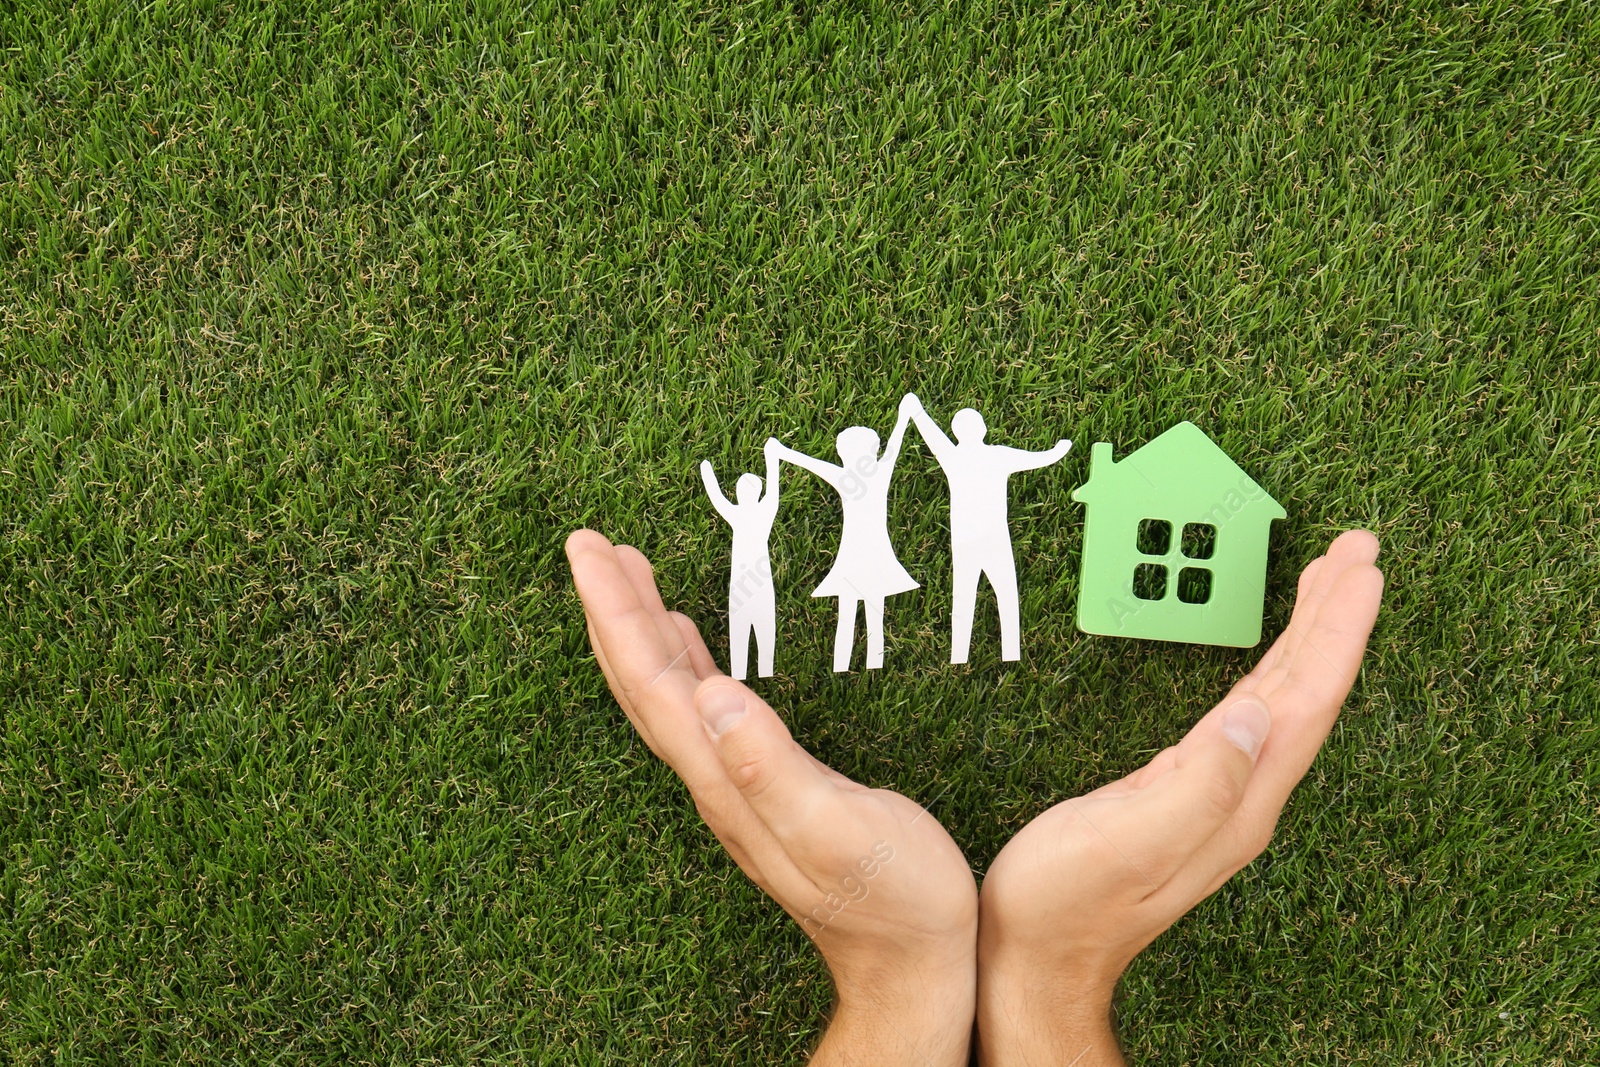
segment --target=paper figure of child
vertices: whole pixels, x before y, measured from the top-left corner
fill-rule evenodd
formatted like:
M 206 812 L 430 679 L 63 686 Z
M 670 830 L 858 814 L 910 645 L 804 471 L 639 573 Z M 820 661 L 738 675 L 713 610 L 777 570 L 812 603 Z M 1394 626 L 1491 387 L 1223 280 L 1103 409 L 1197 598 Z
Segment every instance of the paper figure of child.
M 753 632 L 757 647 L 759 676 L 772 677 L 775 634 L 775 600 L 768 543 L 779 503 L 779 476 L 778 441 L 769 438 L 765 449 L 767 472 L 764 494 L 762 479 L 753 473 L 740 474 L 735 486 L 736 503 L 728 501 L 722 492 L 709 461 L 702 461 L 700 469 L 705 488 L 719 514 L 732 527 L 732 565 L 729 583 L 729 652 L 731 677 L 742 680 L 746 677 L 748 645 Z
M 946 474 L 949 485 L 953 584 L 951 664 L 967 663 L 979 578 L 986 574 L 996 597 L 1000 624 L 1002 660 L 1020 660 L 1019 596 L 1007 512 L 1007 480 L 1012 473 L 1044 467 L 1059 461 L 1071 448 L 1071 440 L 1061 439 L 1050 451 L 1032 452 L 983 442 L 988 428 L 979 412 L 965 407 L 956 413 L 950 425 L 956 440 L 951 442 L 914 394 L 907 394 L 902 403 Z
M 836 563 L 811 595 L 838 597 L 839 611 L 833 654 L 833 671 L 848 671 L 855 639 L 855 620 L 858 602 L 863 605 L 867 632 L 866 669 L 880 669 L 883 661 L 883 618 L 885 597 L 920 586 L 897 560 L 889 539 L 887 512 L 888 490 L 909 417 L 903 402 L 898 420 L 881 457 L 877 432 L 865 426 L 848 427 L 835 437 L 840 466 L 804 454 L 779 444 L 778 456 L 816 474 L 839 492 L 843 506 L 843 529 Z

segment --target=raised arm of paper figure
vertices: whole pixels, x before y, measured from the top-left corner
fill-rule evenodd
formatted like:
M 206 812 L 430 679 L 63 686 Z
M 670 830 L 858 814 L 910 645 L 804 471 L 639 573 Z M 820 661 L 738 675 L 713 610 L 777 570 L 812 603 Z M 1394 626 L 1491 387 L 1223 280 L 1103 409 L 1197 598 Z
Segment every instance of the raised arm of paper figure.
M 824 480 L 836 489 L 840 489 L 841 481 L 845 470 L 841 467 L 807 455 L 785 445 L 780 442 L 775 450 L 779 458 L 806 469 Z
M 723 519 L 731 524 L 734 522 L 733 504 L 724 495 L 716 478 L 713 467 L 709 461 L 702 461 L 700 465 L 700 471 L 705 488 L 714 506 Z
M 955 445 L 938 424 L 927 412 L 920 400 L 914 393 L 907 393 L 901 402 L 900 410 L 903 415 L 908 414 L 940 464 L 944 466 L 953 456 Z
M 903 400 L 900 409 L 898 419 L 880 459 L 881 464 L 892 471 L 901 449 L 905 432 L 909 424 L 911 414 Z
M 992 446 L 997 454 L 1002 455 L 1010 461 L 1010 471 L 1015 472 L 1041 468 L 1056 463 L 1070 452 L 1072 442 L 1067 439 L 1060 439 L 1052 449 L 1037 452 L 1013 448 L 1006 446 Z
M 769 437 L 764 447 L 766 462 L 766 474 L 765 491 L 760 501 L 769 513 L 775 513 L 779 502 L 779 482 L 781 466 L 780 455 L 783 446 L 775 438 Z

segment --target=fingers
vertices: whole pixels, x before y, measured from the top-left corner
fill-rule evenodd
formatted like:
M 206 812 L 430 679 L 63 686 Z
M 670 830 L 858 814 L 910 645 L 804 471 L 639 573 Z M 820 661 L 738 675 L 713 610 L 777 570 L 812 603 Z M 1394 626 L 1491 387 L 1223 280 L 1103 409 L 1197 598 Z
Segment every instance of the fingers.
M 1371 566 L 1377 557 L 1379 547 L 1376 537 L 1367 530 L 1350 530 L 1341 534 L 1333 541 L 1325 555 L 1309 565 L 1302 576 L 1290 622 L 1283 636 L 1283 644 L 1278 659 L 1268 670 L 1280 668 L 1293 660 L 1305 643 L 1314 619 L 1341 576 L 1352 566 Z
M 1318 752 L 1355 680 L 1382 598 L 1383 576 L 1372 562 L 1378 553 L 1378 539 L 1364 530 L 1350 530 L 1335 539 L 1325 556 L 1313 561 L 1301 575 L 1301 588 L 1290 625 L 1261 665 L 1228 695 L 1256 693 L 1268 702 L 1279 725 L 1261 757 L 1264 776 L 1285 798 Z M 1221 714 L 1221 704 L 1205 718 Z
M 1272 725 L 1272 717 L 1265 703 L 1247 694 L 1233 701 L 1222 718 L 1200 723 L 1173 751 L 1171 768 L 1130 795 L 1125 803 L 1115 807 L 1104 831 L 1149 880 L 1146 896 L 1158 889 L 1190 860 L 1235 813 L 1245 796 L 1258 755 Z
M 697 678 L 701 680 L 721 674 L 695 623 L 686 615 L 680 612 L 669 612 L 669 616 L 677 627 L 688 648 L 690 665 Z
M 581 530 L 568 537 L 567 548 L 574 581 L 592 631 L 610 667 L 612 679 L 620 689 L 618 695 L 638 710 L 638 699 L 664 680 L 684 651 L 681 636 L 673 625 L 670 640 L 657 623 L 656 612 L 641 599 L 639 589 L 625 568 L 625 561 L 604 537 L 592 531 Z M 626 564 L 634 569 L 637 578 L 637 561 Z M 659 605 L 659 593 L 651 598 Z
M 646 562 L 634 549 L 619 553 L 602 535 L 582 529 L 569 537 L 567 548 L 576 587 L 583 603 L 594 647 L 615 696 L 652 750 L 675 770 L 695 795 L 716 796 L 719 787 L 727 788 L 726 778 L 694 712 L 693 695 L 699 680 L 691 664 L 691 650 L 681 630 L 663 610 Z
M 653 568 L 648 559 L 636 548 L 630 545 L 623 544 L 612 547 L 618 562 L 634 589 L 642 605 L 653 614 L 666 615 L 666 609 L 654 579 Z
M 1143 787 L 1171 770 L 1175 764 L 1178 746 L 1174 745 L 1164 749 L 1144 765 L 1138 768 L 1123 778 L 1101 787 L 1089 795 L 1110 794 L 1123 795 Z
M 1278 810 L 1309 767 L 1328 734 L 1354 682 L 1379 608 L 1384 582 L 1382 574 L 1370 564 L 1348 567 L 1327 594 L 1293 661 L 1283 665 L 1284 677 L 1278 685 L 1262 688 L 1258 693 L 1269 702 L 1282 727 L 1262 750 L 1260 780 L 1252 786 L 1259 791 L 1258 802 Z
M 589 646 L 595 650 L 595 659 L 623 713 L 645 741 L 645 745 L 662 761 L 666 757 L 650 728 L 650 724 L 634 710 L 634 704 L 623 696 L 624 689 L 606 656 L 605 647 L 595 633 L 594 624 L 589 624 Z M 693 620 L 681 611 L 669 611 L 669 615 L 690 650 L 690 666 L 696 678 L 708 678 L 720 672 Z
M 1368 558 L 1348 561 L 1328 588 L 1300 642 L 1281 666 L 1286 672 L 1284 686 L 1332 693 L 1337 690 L 1337 701 L 1341 701 L 1353 683 L 1380 605 L 1384 583 L 1383 575 Z
M 615 697 L 620 691 L 620 686 L 606 656 L 603 647 L 592 623 L 586 615 L 585 622 L 590 645 L 609 687 Z M 631 719 L 634 714 L 630 704 L 621 697 L 617 696 L 619 703 Z
M 661 635 L 664 645 L 674 653 L 673 666 L 684 662 L 688 646 L 681 630 L 670 618 L 655 581 L 652 567 L 647 558 L 637 549 L 629 545 L 617 545 L 614 549 L 618 562 L 636 593 L 641 604 L 650 615 Z
M 599 534 L 584 529 L 568 537 L 568 554 L 596 656 L 619 703 L 651 749 L 683 779 L 707 825 L 755 882 L 781 902 L 815 900 L 821 891 L 791 853 L 826 853 L 840 827 L 849 823 L 841 803 L 842 789 L 862 790 L 802 751 L 772 709 L 745 686 L 721 674 L 691 619 L 665 609 L 647 559 L 630 546 L 614 546 Z
M 1349 531 L 1302 573 L 1292 624 L 1258 668 L 1202 719 L 1178 747 L 1161 754 L 1149 769 L 1129 777 L 1146 792 L 1162 794 L 1167 809 L 1149 816 L 1181 822 L 1180 809 L 1171 799 L 1185 793 L 1170 786 L 1184 768 L 1210 767 L 1211 794 L 1197 783 L 1189 788 L 1191 825 L 1213 824 L 1215 813 L 1228 807 L 1228 816 L 1197 842 L 1188 859 L 1149 901 L 1180 913 L 1205 897 L 1266 848 L 1284 803 L 1321 748 L 1355 679 L 1381 600 L 1383 577 L 1373 564 L 1379 546 L 1367 531 Z M 1227 780 L 1219 742 L 1226 738 L 1226 724 L 1240 702 L 1253 695 L 1270 709 L 1271 727 L 1237 796 L 1231 789 L 1240 779 Z M 1173 768 L 1167 775 L 1152 775 L 1156 761 L 1170 758 Z M 1197 772 L 1194 783 L 1208 776 Z
M 630 722 L 657 758 L 664 758 L 660 748 L 648 726 L 637 714 L 629 701 L 619 695 L 622 690 L 606 658 L 603 646 L 596 635 L 592 624 L 586 624 L 590 643 L 609 687 Z
M 1201 898 L 1265 849 L 1287 799 L 1307 771 L 1325 741 L 1355 679 L 1368 636 L 1377 616 L 1384 578 L 1369 562 L 1348 565 L 1326 594 L 1308 628 L 1294 660 L 1279 667 L 1280 681 L 1262 686 L 1255 694 L 1271 707 L 1273 722 L 1271 734 L 1263 745 L 1236 816 L 1195 855 L 1184 873 L 1186 892 L 1194 895 L 1189 904 Z M 1221 706 L 1201 723 L 1217 721 Z
M 1298 580 L 1296 598 L 1289 622 L 1257 664 L 1235 687 L 1239 692 L 1249 692 L 1256 688 L 1261 679 L 1277 667 L 1290 643 L 1303 628 L 1307 619 L 1313 613 L 1312 598 L 1315 580 L 1327 558 L 1324 554 L 1311 561 L 1303 570 Z
M 731 782 L 779 842 L 795 842 L 831 823 L 840 794 L 810 756 L 796 744 L 788 729 L 768 705 L 742 683 L 726 677 L 712 677 L 701 683 L 695 695 L 695 703 L 709 738 Z

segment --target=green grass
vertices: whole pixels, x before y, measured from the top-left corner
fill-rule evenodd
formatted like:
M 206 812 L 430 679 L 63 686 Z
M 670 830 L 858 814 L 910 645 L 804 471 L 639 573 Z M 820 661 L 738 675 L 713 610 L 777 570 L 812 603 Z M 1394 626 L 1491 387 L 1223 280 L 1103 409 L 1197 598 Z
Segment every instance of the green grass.
M 398 15 L 360 4 L 157 3 L 7 6 L 0 25 L 0 1060 L 11 1064 L 770 1063 L 798 1060 L 822 1027 L 830 986 L 801 934 L 726 860 L 673 776 L 632 735 L 591 660 L 559 545 L 583 523 L 650 553 L 669 602 L 700 618 L 717 648 L 727 542 L 693 468 L 755 469 L 768 432 L 816 455 L 852 422 L 888 429 L 900 393 L 915 388 L 937 415 L 973 404 L 1007 444 L 1080 443 L 1066 462 L 1012 482 L 1027 637 L 1022 664 L 1000 664 L 992 605 L 982 599 L 972 664 L 949 667 L 943 479 L 914 437 L 896 479 L 894 542 L 923 588 L 891 600 L 885 671 L 830 675 L 831 603 L 809 599 L 838 531 L 837 502 L 811 478 L 791 477 L 778 529 L 779 676 L 760 686 L 816 754 L 847 773 L 929 802 L 980 872 L 1009 834 L 1050 803 L 1123 773 L 1178 735 L 1253 658 L 1252 652 L 1088 638 L 1073 628 L 1082 510 L 1069 499 L 1096 439 L 1132 449 L 1183 417 L 1195 420 L 1289 509 L 1272 540 L 1268 631 L 1282 628 L 1299 568 L 1347 526 L 1377 531 L 1390 584 L 1362 680 L 1264 856 L 1144 954 L 1126 979 L 1121 1028 L 1138 1063 L 1600 1063 L 1600 739 L 1595 651 L 1600 609 L 1600 10 L 1592 3 L 1006 6 L 414 4 Z

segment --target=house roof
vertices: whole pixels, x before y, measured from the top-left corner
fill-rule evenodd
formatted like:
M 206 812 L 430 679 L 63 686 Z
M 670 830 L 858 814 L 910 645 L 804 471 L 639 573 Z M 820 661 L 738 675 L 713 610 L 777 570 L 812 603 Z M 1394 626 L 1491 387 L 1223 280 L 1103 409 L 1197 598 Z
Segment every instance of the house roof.
M 1286 518 L 1286 510 L 1254 481 L 1196 425 L 1187 421 L 1177 424 L 1119 461 L 1112 461 L 1113 446 L 1102 442 L 1092 446 L 1090 478 L 1072 492 L 1073 499 L 1085 503 L 1116 500 L 1147 507 L 1161 506 L 1162 512 L 1204 513 L 1223 503 L 1231 514 L 1249 512 L 1265 518 Z

